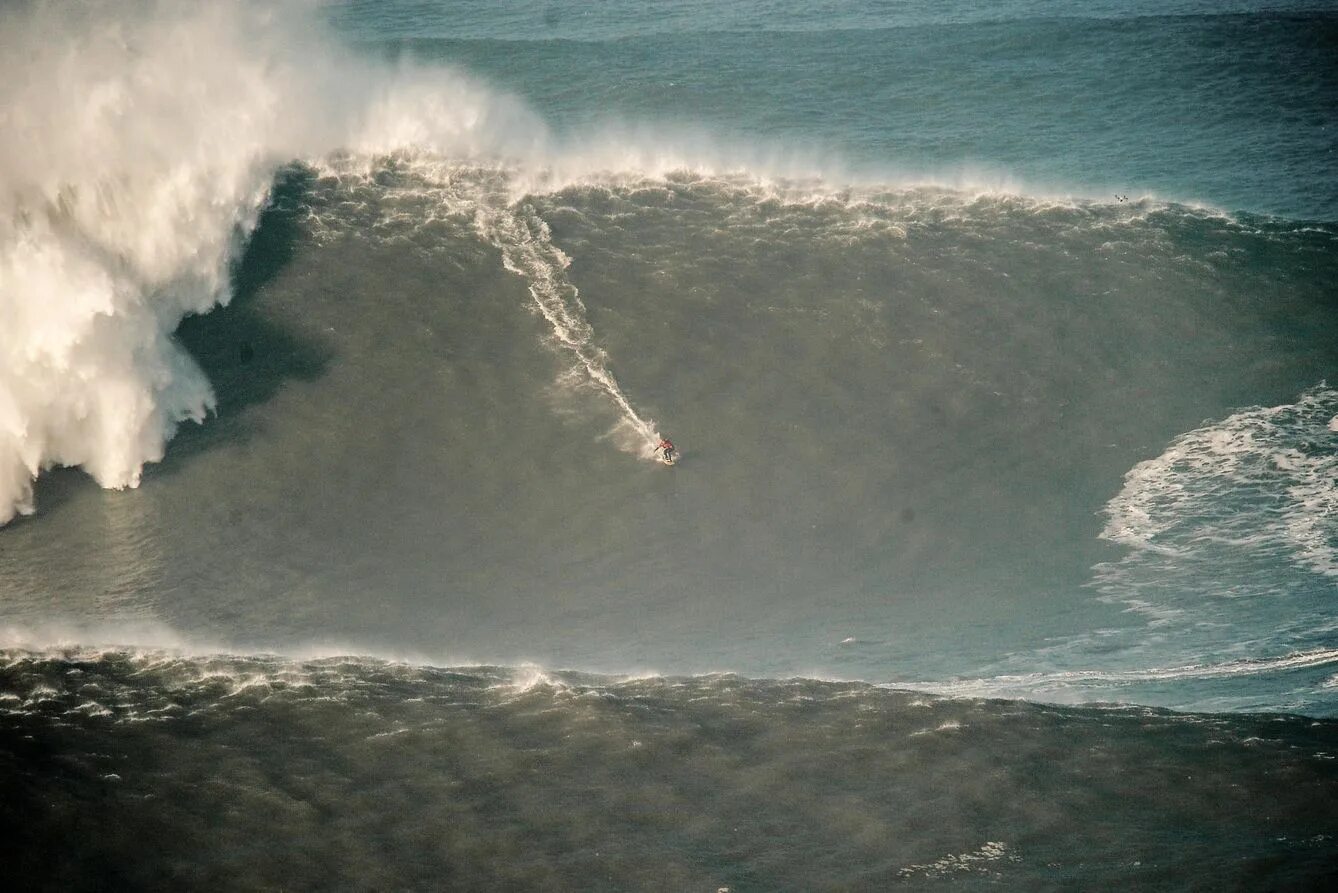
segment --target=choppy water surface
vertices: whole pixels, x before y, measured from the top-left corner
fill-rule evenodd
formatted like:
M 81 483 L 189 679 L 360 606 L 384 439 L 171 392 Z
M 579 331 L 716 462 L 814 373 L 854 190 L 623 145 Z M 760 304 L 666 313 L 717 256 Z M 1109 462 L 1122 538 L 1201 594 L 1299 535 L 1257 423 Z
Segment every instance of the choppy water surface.
M 26 868 L 57 885 L 83 886 L 101 875 L 124 885 L 286 886 L 293 877 L 313 886 L 628 889 L 795 889 L 908 886 L 1052 888 L 1076 884 L 1156 888 L 1181 883 L 1186 861 L 1227 887 L 1313 884 L 1332 871 L 1337 730 L 1332 722 L 1297 718 L 1176 715 L 1140 708 L 1052 708 L 1018 702 L 941 699 L 853 684 L 747 680 L 732 676 L 627 680 L 486 668 L 438 670 L 341 658 L 297 663 L 268 659 L 188 659 L 152 652 L 66 652 L 12 656 L 2 671 L 5 761 L 13 786 L 0 814 Z M 75 858 L 62 852 L 72 827 L 81 837 Z

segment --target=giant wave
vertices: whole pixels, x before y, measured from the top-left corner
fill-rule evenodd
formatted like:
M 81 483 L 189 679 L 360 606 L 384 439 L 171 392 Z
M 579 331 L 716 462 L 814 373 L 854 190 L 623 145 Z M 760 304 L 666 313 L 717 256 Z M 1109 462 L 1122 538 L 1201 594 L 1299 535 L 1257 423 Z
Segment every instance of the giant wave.
M 33 480 L 53 466 L 81 466 L 104 487 L 135 487 L 146 463 L 158 461 L 180 421 L 203 421 L 216 405 L 212 388 L 196 364 L 172 337 L 181 319 L 230 301 L 230 275 L 282 166 L 298 159 L 322 168 L 373 174 L 381 157 L 405 152 L 447 169 L 462 162 L 506 169 L 502 194 L 478 193 L 482 231 L 496 234 L 523 226 L 540 235 L 508 242 L 506 265 L 514 270 L 557 248 L 541 246 L 543 221 L 524 221 L 507 211 L 527 194 L 550 193 L 597 174 L 624 182 L 686 169 L 806 182 L 800 191 L 829 195 L 850 179 L 839 163 L 760 147 L 723 146 L 700 134 L 672 135 L 647 127 L 611 127 L 576 143 L 557 144 L 542 121 L 518 101 L 449 68 L 380 62 L 347 56 L 303 11 L 277 11 L 250 4 L 88 3 L 75 6 L 39 2 L 2 11 L 7 52 L 0 84 L 0 194 L 0 329 L 0 523 L 33 511 Z M 550 316 L 559 340 L 620 407 L 632 451 L 644 451 L 654 432 L 610 377 L 588 332 L 571 341 L 572 321 Z M 964 171 L 941 178 L 952 189 L 1017 189 L 1005 176 Z M 551 315 L 580 303 L 569 283 L 538 287 L 535 304 Z M 541 261 L 548 279 L 565 262 L 555 254 Z

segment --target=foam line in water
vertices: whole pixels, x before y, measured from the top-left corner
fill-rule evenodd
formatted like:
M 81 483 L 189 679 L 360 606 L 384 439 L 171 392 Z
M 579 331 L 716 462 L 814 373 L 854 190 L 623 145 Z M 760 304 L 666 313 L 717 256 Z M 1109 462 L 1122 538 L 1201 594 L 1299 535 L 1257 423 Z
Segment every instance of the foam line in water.
M 552 242 L 550 229 L 529 204 L 522 203 L 508 208 L 481 207 L 476 219 L 483 235 L 500 249 L 505 267 L 523 279 L 536 307 L 550 326 L 557 345 L 576 360 L 578 371 L 616 407 L 621 417 L 620 425 L 633 435 L 626 442 L 627 448 L 645 458 L 652 458 L 658 442 L 658 435 L 653 421 L 643 418 L 631 404 L 608 366 L 607 355 L 597 344 L 578 290 L 565 273 L 571 262 L 569 257 Z
M 1303 393 L 1296 403 L 1245 409 L 1179 436 L 1157 457 L 1140 463 L 1127 473 L 1122 491 L 1106 506 L 1107 523 L 1101 536 L 1131 549 L 1126 559 L 1097 567 L 1098 586 L 1109 599 L 1128 603 L 1152 597 L 1146 594 L 1157 580 L 1180 579 L 1180 591 L 1197 581 L 1207 597 L 1223 566 L 1236 568 L 1235 579 L 1247 584 L 1253 579 L 1246 571 L 1256 562 L 1265 568 L 1256 587 L 1235 595 L 1275 593 L 1279 583 L 1264 559 L 1277 558 L 1331 580 L 1338 579 L 1338 492 L 1332 484 L 1338 473 L 1338 443 L 1332 423 L 1338 410 L 1338 391 L 1321 384 Z
M 1228 679 L 1338 666 L 1338 649 L 1313 649 L 1264 658 L 1247 658 L 1211 663 L 1123 670 L 1104 670 L 1092 669 L 1009 674 L 979 678 L 889 683 L 891 687 L 919 690 L 952 697 L 1023 697 L 1043 700 L 1060 692 L 1073 692 L 1081 701 L 1086 691 L 1156 683 Z

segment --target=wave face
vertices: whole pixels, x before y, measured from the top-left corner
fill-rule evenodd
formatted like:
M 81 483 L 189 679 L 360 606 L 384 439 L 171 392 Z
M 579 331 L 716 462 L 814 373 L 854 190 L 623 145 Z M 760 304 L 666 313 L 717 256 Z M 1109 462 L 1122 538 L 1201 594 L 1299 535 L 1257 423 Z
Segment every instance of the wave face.
M 683 34 L 570 41 L 441 38 L 411 9 L 415 41 L 390 40 L 356 4 L 333 10 L 335 25 L 363 40 L 356 55 L 308 17 L 240 5 L 25 5 L 5 12 L 23 76 L 6 79 L 3 367 L 3 516 L 33 510 L 35 476 L 51 516 L 5 530 L 3 589 L 13 641 L 41 646 L 45 630 L 168 629 L 176 639 L 244 651 L 337 643 L 353 652 L 587 668 L 856 678 L 1075 701 L 1109 698 L 1185 708 L 1333 711 L 1332 646 L 1327 380 L 1334 376 L 1335 225 L 1165 200 L 1147 190 L 1107 197 L 1022 185 L 959 153 L 932 172 L 888 141 L 913 130 L 956 146 L 962 123 L 908 123 L 904 106 L 868 141 L 877 104 L 846 129 L 845 159 L 784 113 L 747 142 L 712 122 L 821 102 L 850 115 L 870 87 L 766 74 L 778 59 L 829 52 L 830 28 L 783 29 L 750 44 L 728 29 L 700 35 L 703 68 L 701 125 L 682 130 L 654 108 L 683 60 Z M 975 46 L 1008 27 L 1062 61 L 1112 28 L 1125 43 L 1166 23 L 1121 18 L 1065 22 L 881 21 L 847 35 L 851 54 L 874 72 L 907 62 L 879 55 L 890 27 L 931 55 L 947 40 Z M 1206 49 L 1240 29 L 1237 18 L 1188 14 L 1170 30 L 1222 79 L 1241 73 Z M 612 105 L 589 60 L 609 51 L 649 80 Z M 1226 472 L 1217 429 L 1254 431 L 1257 473 Z M 1279 182 L 1294 196 L 1297 169 L 1271 168 L 1244 193 L 1261 212 Z M 672 476 L 648 462 L 663 425 L 686 460 Z M 79 465 L 104 487 L 144 486 L 121 499 L 47 469 Z M 1272 13 L 1250 31 L 1254 49 L 1288 38 Z M 526 94 L 525 102 L 452 67 L 455 58 Z M 719 101 L 732 71 L 756 102 Z M 1238 525 L 1240 510 L 1275 499 L 1281 511 Z M 1153 103 L 1160 94 L 1137 79 L 1112 86 Z M 1092 158 L 1115 157 L 1124 138 L 1091 144 Z M 766 101 L 762 83 L 800 103 Z M 1242 129 L 1239 149 L 1266 135 Z M 1304 154 L 1307 129 L 1285 148 Z
M 125 502 L 60 485 L 53 498 L 82 507 L 12 533 L 24 546 L 6 566 L 15 621 L 31 630 L 43 621 L 156 622 L 221 647 L 290 650 L 317 640 L 371 653 L 410 653 L 437 664 L 469 659 L 621 672 L 638 669 L 858 678 L 1061 701 L 1116 700 L 1189 708 L 1332 711 L 1330 624 L 1332 524 L 1324 488 L 1333 446 L 1331 391 L 1313 384 L 1333 366 L 1333 228 L 1152 202 L 1102 203 L 908 185 L 834 188 L 828 181 L 722 172 L 544 174 L 514 163 L 482 165 L 424 149 L 387 154 L 346 153 L 284 172 L 238 273 L 250 304 L 190 320 L 179 335 L 235 406 L 187 438 L 179 462 Z M 651 455 L 654 419 L 669 419 L 686 457 L 680 475 L 628 460 Z M 1281 395 L 1275 409 L 1231 410 L 1243 393 Z M 956 611 L 990 632 L 963 640 Z M 174 562 L 204 540 L 210 556 Z M 1241 514 L 1270 499 L 1270 513 Z
M 482 668 L 434 669 L 345 658 L 298 662 L 269 658 L 189 658 L 159 651 L 0 651 L 0 765 L 8 778 L 0 823 L 15 849 L 10 877 L 73 889 L 104 883 L 111 865 L 121 886 L 318 887 L 351 883 L 374 888 L 833 889 L 934 886 L 1044 888 L 1071 882 L 1159 890 L 1170 880 L 1211 876 L 1214 884 L 1319 888 L 1334 872 L 1337 724 L 1296 718 L 1175 715 L 1141 708 L 1085 709 L 935 698 L 847 683 L 751 681 L 732 676 L 627 679 Z

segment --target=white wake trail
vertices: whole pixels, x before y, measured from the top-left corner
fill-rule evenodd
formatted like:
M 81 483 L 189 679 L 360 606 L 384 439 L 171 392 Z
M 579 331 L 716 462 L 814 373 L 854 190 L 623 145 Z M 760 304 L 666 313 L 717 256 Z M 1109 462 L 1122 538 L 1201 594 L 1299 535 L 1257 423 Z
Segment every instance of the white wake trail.
M 576 360 L 576 371 L 614 404 L 621 416 L 620 425 L 633 435 L 626 442 L 626 448 L 644 458 L 654 457 L 659 438 L 655 423 L 641 416 L 631 404 L 608 366 L 607 354 L 597 344 L 577 288 L 565 274 L 572 260 L 552 242 L 550 229 L 529 204 L 523 202 L 502 208 L 481 201 L 476 216 L 476 223 L 482 236 L 500 250 L 505 268 L 523 278 L 535 306 L 550 325 L 556 345 Z

